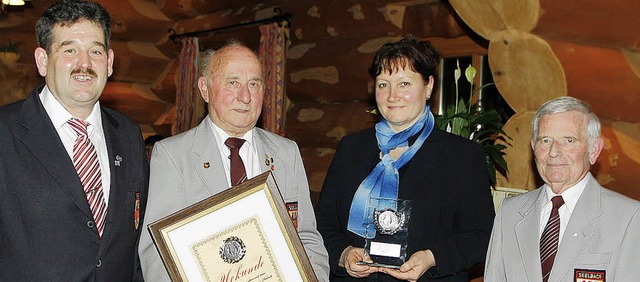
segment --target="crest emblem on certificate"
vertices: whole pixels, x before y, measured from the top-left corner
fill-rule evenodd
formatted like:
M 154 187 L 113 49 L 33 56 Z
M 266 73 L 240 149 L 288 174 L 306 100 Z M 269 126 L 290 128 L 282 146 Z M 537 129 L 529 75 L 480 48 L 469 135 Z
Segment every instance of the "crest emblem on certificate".
M 235 236 L 231 236 L 224 240 L 223 241 L 219 249 L 219 253 L 222 259 L 226 262 L 230 264 L 236 263 L 240 261 L 244 256 L 246 252 L 246 247 L 242 240 Z
M 389 235 L 394 235 L 404 225 L 405 219 L 404 213 L 401 213 L 389 208 L 381 210 L 374 210 L 374 222 L 376 229 L 380 234 Z
M 196 261 L 198 269 L 203 281 L 208 282 L 231 281 L 235 282 L 262 281 L 286 281 L 280 270 L 278 263 L 257 216 L 253 216 L 239 224 L 229 227 L 218 233 L 209 236 L 191 245 L 190 247 Z M 268 277 L 273 277 L 268 280 L 263 280 Z

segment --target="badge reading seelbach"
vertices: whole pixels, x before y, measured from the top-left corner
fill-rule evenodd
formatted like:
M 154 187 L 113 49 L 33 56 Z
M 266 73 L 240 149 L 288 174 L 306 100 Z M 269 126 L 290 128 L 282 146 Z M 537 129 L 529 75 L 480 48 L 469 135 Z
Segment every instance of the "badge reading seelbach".
M 606 272 L 605 270 L 583 269 L 574 269 L 574 281 L 577 282 L 605 282 Z
M 374 210 L 374 223 L 378 232 L 385 235 L 394 235 L 404 225 L 405 217 L 403 213 L 397 212 L 392 209 L 389 208 L 381 210 Z
M 240 238 L 233 236 L 232 236 L 224 240 L 223 241 L 219 249 L 219 253 L 222 259 L 226 262 L 230 264 L 236 263 L 243 259 L 246 252 L 246 248 L 243 242 Z

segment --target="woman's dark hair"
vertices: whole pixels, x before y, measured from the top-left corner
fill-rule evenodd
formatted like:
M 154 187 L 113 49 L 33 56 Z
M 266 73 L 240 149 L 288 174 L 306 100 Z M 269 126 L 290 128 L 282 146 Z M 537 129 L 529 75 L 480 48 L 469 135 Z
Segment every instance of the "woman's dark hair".
M 49 53 L 54 39 L 52 31 L 56 25 L 69 26 L 74 24 L 81 20 L 87 20 L 95 23 L 101 26 L 104 33 L 105 43 L 105 47 L 108 51 L 111 32 L 111 25 L 110 27 L 111 18 L 107 10 L 98 3 L 78 0 L 62 0 L 57 2 L 45 11 L 43 15 L 38 21 L 36 25 L 36 33 L 38 45 L 43 48 Z
M 376 53 L 372 63 L 368 71 L 371 78 L 374 79 L 384 71 L 390 74 L 400 68 L 404 68 L 408 65 L 414 71 L 421 74 L 422 79 L 427 83 L 430 76 L 437 77 L 437 68 L 440 62 L 441 56 L 429 41 L 418 41 L 413 35 L 406 35 L 400 41 L 387 43 L 381 46 Z

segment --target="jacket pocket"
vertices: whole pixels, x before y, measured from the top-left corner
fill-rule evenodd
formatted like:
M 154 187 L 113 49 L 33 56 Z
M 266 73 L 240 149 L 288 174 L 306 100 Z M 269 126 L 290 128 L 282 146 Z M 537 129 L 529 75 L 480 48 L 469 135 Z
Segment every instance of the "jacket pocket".
M 141 209 L 143 208 L 141 202 L 144 196 L 141 192 L 141 188 L 144 182 L 141 181 L 133 181 L 128 183 L 127 190 L 125 197 L 124 208 L 125 215 L 127 222 L 131 223 L 127 226 L 135 233 L 137 233 L 142 223 L 142 218 L 141 216 L 143 211 Z
M 609 253 L 593 254 L 589 253 L 585 254 L 578 254 L 576 264 L 579 266 L 606 266 L 610 264 L 611 258 L 611 252 L 607 252 Z

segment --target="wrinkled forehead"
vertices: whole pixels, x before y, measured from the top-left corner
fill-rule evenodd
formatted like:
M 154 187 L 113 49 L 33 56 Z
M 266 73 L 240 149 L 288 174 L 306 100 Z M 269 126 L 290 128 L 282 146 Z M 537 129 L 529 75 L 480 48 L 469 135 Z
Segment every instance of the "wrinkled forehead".
M 582 136 L 587 134 L 586 128 L 587 124 L 587 116 L 583 113 L 575 111 L 569 111 L 565 112 L 548 114 L 541 117 L 539 123 L 538 135 L 551 135 L 574 136 Z
M 227 46 L 229 47 L 224 47 L 217 51 L 214 57 L 212 70 L 214 75 L 220 75 L 230 68 L 240 68 L 248 70 L 253 70 L 259 72 L 258 76 L 262 76 L 261 69 L 261 64 L 259 59 L 255 53 L 249 49 L 243 46 Z

